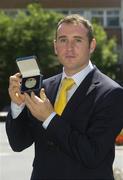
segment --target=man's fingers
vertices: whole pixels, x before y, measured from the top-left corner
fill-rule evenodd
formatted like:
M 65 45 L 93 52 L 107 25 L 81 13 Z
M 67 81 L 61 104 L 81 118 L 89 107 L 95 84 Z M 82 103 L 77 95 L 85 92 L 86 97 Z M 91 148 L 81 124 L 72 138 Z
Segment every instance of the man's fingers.
M 34 108 L 35 103 L 32 99 L 28 94 L 29 93 L 24 93 L 25 97 L 25 103 L 28 105 L 30 106 L 28 107 L 33 106 Z
M 40 102 L 44 102 L 37 96 L 36 96 L 34 92 L 31 92 L 31 98 L 34 103 L 38 104 Z
M 21 79 L 20 79 L 15 76 L 11 76 L 9 82 L 10 80 L 9 85 L 9 92 L 13 93 L 13 92 L 16 88 L 19 93 L 20 89 L 20 85 Z
M 9 81 L 9 86 L 8 90 L 11 100 L 17 104 L 20 104 L 24 102 L 25 100 L 25 96 L 21 94 L 20 87 L 22 78 L 21 80 L 21 74 L 20 73 L 16 73 L 15 75 L 10 76 Z
M 31 97 L 26 93 L 24 93 L 25 97 L 25 103 L 28 108 L 31 112 L 33 114 L 35 114 L 37 109 L 36 110 L 36 106 L 37 108 L 36 103 L 33 98 L 35 97 L 32 98 L 32 94 L 31 92 Z
M 20 77 L 21 77 L 21 72 L 20 74 L 19 72 L 15 74 L 15 76 Z
M 42 88 L 40 92 L 40 97 L 42 101 L 45 101 L 47 97 L 46 96 L 44 88 Z
M 16 73 L 15 75 L 10 76 L 9 80 L 11 81 L 9 82 L 17 81 L 21 79 L 21 74 L 20 73 Z

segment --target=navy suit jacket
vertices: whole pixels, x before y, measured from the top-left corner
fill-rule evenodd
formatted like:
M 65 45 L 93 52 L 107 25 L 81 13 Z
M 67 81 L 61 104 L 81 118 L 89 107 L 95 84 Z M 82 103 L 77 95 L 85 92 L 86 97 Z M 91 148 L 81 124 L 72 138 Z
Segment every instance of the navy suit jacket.
M 115 82 L 103 74 L 95 67 L 87 76 L 77 89 L 66 106 L 61 116 L 57 115 L 53 118 L 46 130 L 42 127 L 42 123 L 33 117 L 29 111 L 25 108 L 17 118 L 13 120 L 11 114 L 11 110 L 9 113 L 6 122 L 6 128 L 10 145 L 14 151 L 21 151 L 34 143 L 35 145 L 35 156 L 33 164 L 32 180 L 51 179 L 78 179 L 87 180 L 91 179 L 96 180 L 107 180 L 105 179 L 113 180 L 113 174 L 112 167 L 115 151 L 115 138 L 119 133 L 123 126 L 123 89 Z M 52 104 L 54 104 L 61 77 L 61 73 L 48 79 L 43 82 L 46 93 Z

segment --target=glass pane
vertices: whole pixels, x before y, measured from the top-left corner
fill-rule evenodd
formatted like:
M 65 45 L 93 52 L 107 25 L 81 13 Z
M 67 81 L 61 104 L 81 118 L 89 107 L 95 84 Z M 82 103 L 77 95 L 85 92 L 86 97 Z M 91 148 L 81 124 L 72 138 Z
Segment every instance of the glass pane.
M 63 10 L 60 12 L 66 15 L 68 15 L 68 10 Z
M 103 11 L 99 10 L 95 10 L 91 11 L 92 16 L 95 15 L 100 15 L 98 16 L 103 15 Z
M 13 17 L 15 17 L 18 13 L 18 11 L 16 10 L 12 10 L 6 11 L 5 9 L 5 13 L 10 16 Z
M 119 11 L 117 10 L 109 10 L 108 12 L 107 10 L 107 15 L 109 16 L 113 16 L 111 15 L 115 16 L 113 15 L 118 16 L 119 15 Z
M 101 25 L 104 25 L 104 21 L 103 17 L 93 17 L 91 18 L 92 22 L 93 22 L 97 23 Z
M 71 10 L 71 14 L 78 14 L 83 15 L 84 14 L 83 10 Z
M 108 17 L 107 20 L 107 26 L 114 26 L 118 27 L 119 25 L 119 17 Z

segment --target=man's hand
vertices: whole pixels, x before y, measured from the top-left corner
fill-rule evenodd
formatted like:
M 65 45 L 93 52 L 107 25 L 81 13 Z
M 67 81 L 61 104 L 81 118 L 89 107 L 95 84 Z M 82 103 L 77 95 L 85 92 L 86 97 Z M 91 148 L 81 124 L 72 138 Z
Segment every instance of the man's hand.
M 20 90 L 21 78 L 20 79 L 21 74 L 19 73 L 14 74 L 16 75 L 10 76 L 9 81 L 9 89 L 8 89 L 11 100 L 18 105 L 20 105 L 25 102 L 25 95 L 21 94 Z
M 25 103 L 28 108 L 34 117 L 43 122 L 47 119 L 52 112 L 54 112 L 53 106 L 52 105 L 49 100 L 46 96 L 44 90 L 45 89 L 41 89 L 40 94 L 40 98 L 33 93 L 35 92 L 31 92 L 31 96 L 29 96 L 26 92 L 25 95 Z

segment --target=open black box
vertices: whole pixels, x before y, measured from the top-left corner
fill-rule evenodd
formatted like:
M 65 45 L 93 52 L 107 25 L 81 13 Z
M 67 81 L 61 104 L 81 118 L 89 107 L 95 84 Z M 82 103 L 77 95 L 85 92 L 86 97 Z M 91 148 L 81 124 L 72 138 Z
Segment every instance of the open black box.
M 37 59 L 36 56 L 31 56 L 27 57 L 17 58 L 16 61 L 21 74 L 22 75 L 21 90 L 22 93 L 27 92 L 39 90 L 41 88 L 41 84 L 43 76 L 40 72 L 40 71 L 39 67 L 37 63 Z

